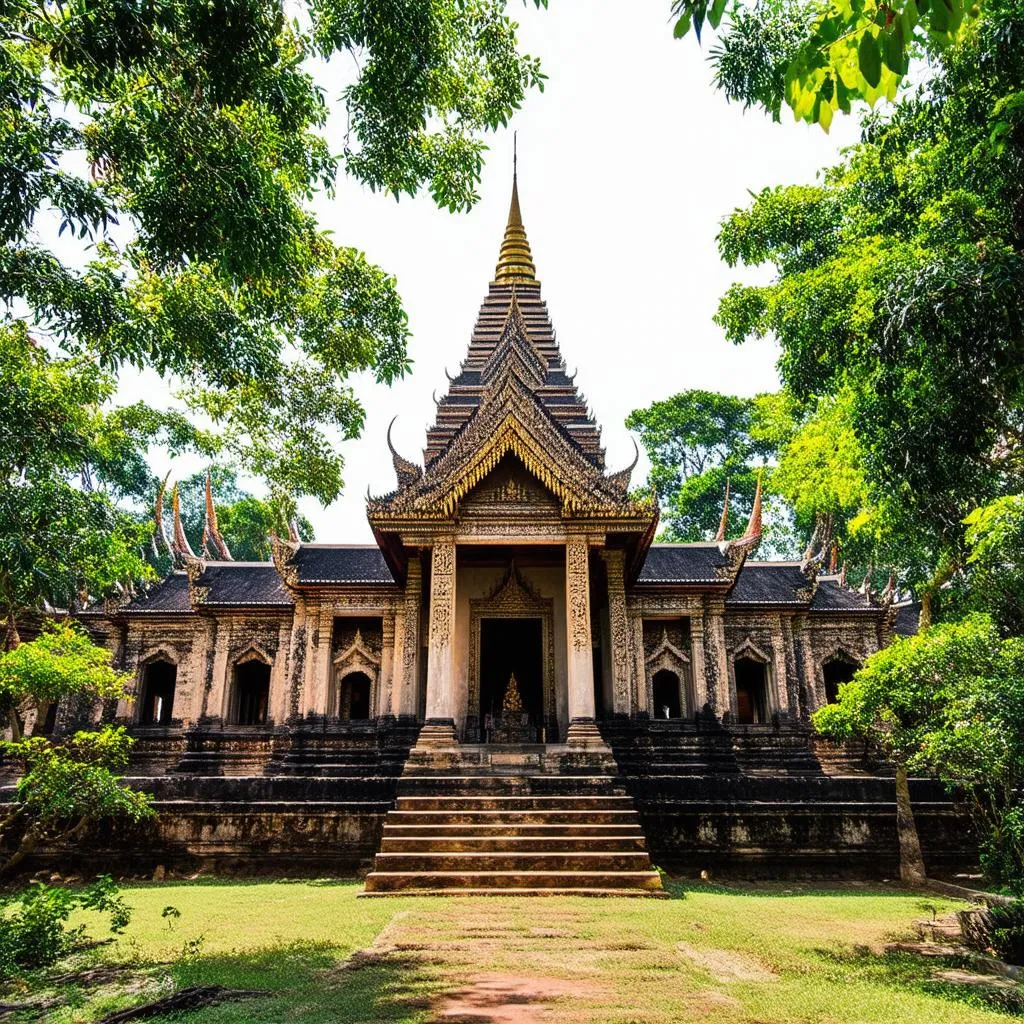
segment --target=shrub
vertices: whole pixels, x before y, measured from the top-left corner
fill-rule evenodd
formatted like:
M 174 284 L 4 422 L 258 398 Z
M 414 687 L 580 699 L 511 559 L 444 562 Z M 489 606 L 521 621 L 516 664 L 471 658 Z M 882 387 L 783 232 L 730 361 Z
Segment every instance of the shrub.
M 1012 903 L 991 908 L 989 913 L 992 925 L 991 942 L 993 948 L 1002 960 L 1015 965 L 1024 965 L 1024 900 L 1017 900 Z
M 103 876 L 91 885 L 77 889 L 34 883 L 17 893 L 3 898 L 0 904 L 0 982 L 24 971 L 50 966 L 71 950 L 84 933 L 84 926 L 69 928 L 67 922 L 75 910 L 95 910 L 109 914 L 110 931 L 120 933 L 130 921 L 130 911 L 118 895 L 116 886 L 109 876 Z

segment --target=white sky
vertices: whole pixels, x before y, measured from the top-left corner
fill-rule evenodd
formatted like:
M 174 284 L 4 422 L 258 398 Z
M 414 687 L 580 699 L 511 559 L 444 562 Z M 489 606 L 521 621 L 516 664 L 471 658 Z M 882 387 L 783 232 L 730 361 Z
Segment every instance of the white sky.
M 410 319 L 413 374 L 390 389 L 368 380 L 356 383 L 368 413 L 363 438 L 343 445 L 346 487 L 343 496 L 327 510 L 311 499 L 301 503 L 320 541 L 372 542 L 363 507 L 368 485 L 375 495 L 392 490 L 395 482 L 384 434 L 392 416 L 399 415 L 393 435 L 397 450 L 418 462 L 434 412 L 431 392 L 445 393 L 445 367 L 456 373 L 494 268 L 507 214 L 511 177 L 512 129 L 519 135 L 519 183 L 524 222 L 563 355 L 603 429 L 610 470 L 630 461 L 633 449 L 623 422 L 631 410 L 690 387 L 750 395 L 777 387 L 774 346 L 764 343 L 731 346 L 711 319 L 719 297 L 740 274 L 720 262 L 714 242 L 720 219 L 766 185 L 809 182 L 857 137 L 855 120 L 838 117 L 829 136 L 784 114 L 782 124 L 727 103 L 711 86 L 711 69 L 692 35 L 676 42 L 667 15 L 670 0 L 587 0 L 586 4 L 554 0 L 547 12 L 513 3 L 510 8 L 521 25 L 522 50 L 540 57 L 549 78 L 544 94 L 532 93 L 508 130 L 491 138 L 478 206 L 468 215 L 438 211 L 427 195 L 397 203 L 342 179 L 334 199 L 318 202 L 317 215 L 339 244 L 355 245 L 396 277 Z M 336 100 L 339 86 L 324 80 L 338 110 L 332 122 L 332 150 L 340 151 L 345 114 Z M 196 468 L 179 459 L 174 474 L 183 477 Z M 636 484 L 647 471 L 643 460 L 633 477 Z

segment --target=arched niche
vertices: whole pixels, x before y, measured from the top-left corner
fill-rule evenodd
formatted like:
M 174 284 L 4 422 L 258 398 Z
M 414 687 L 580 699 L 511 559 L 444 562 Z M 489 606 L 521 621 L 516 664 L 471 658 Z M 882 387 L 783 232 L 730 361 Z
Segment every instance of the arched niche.
M 328 695 L 328 715 L 345 720 L 359 720 L 373 717 L 380 672 L 380 659 L 364 640 L 361 632 L 358 628 L 352 643 L 334 657 L 332 664 L 333 670 Z
M 735 705 L 733 709 L 733 718 L 739 724 L 766 724 L 771 716 L 771 662 L 769 656 L 748 640 L 733 653 L 730 664 L 735 691 Z
M 645 670 L 650 711 L 651 717 L 659 719 L 688 717 L 694 713 L 690 659 L 687 653 L 671 642 L 667 627 L 663 626 L 659 643 L 645 659 Z M 669 715 L 664 714 L 667 706 Z
M 271 659 L 261 651 L 253 648 L 242 655 L 234 664 L 229 718 L 232 724 L 247 726 L 263 725 L 268 722 L 270 701 Z
M 860 667 L 860 661 L 846 652 L 841 650 L 834 653 L 822 662 L 821 671 L 824 698 L 826 703 L 835 703 L 838 698 L 838 692 L 841 685 L 852 680 L 854 675 Z
M 140 725 L 155 726 L 167 726 L 171 724 L 173 717 L 177 678 L 177 665 L 167 653 L 161 651 L 146 659 L 140 667 L 139 693 L 136 711 L 137 720 Z

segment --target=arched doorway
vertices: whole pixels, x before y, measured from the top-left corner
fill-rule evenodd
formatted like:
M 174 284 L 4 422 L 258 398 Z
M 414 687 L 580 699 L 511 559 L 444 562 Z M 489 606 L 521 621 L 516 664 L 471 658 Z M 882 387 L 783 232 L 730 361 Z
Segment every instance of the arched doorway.
M 841 685 L 852 680 L 859 667 L 857 663 L 842 657 L 837 657 L 825 663 L 822 667 L 826 703 L 835 703 L 838 699 L 838 692 Z
M 366 674 L 360 671 L 347 673 L 341 681 L 339 689 L 339 702 L 338 715 L 343 720 L 364 720 L 370 718 L 371 689 L 371 680 Z
M 240 725 L 261 725 L 266 723 L 268 718 L 269 696 L 271 668 L 269 664 L 257 659 L 252 659 L 235 665 L 234 723 Z
M 662 669 L 655 673 L 652 680 L 652 690 L 654 714 L 656 718 L 663 719 L 682 718 L 680 692 L 680 681 L 677 674 L 667 669 Z
M 756 724 L 768 722 L 768 691 L 767 664 L 745 656 L 736 659 L 734 665 L 737 701 L 736 706 L 736 721 L 741 724 Z
M 177 666 L 165 659 L 158 659 L 144 665 L 139 712 L 139 722 L 143 725 L 169 725 L 172 720 L 176 683 Z

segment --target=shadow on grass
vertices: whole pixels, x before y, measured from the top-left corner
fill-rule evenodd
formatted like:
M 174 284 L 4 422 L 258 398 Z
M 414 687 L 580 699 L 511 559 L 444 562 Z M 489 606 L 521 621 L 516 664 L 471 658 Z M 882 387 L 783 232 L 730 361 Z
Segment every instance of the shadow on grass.
M 672 892 L 673 897 L 685 898 L 687 893 L 762 898 L 810 897 L 845 898 L 857 898 L 886 896 L 893 897 L 914 897 L 921 899 L 928 894 L 883 882 L 779 882 L 732 880 L 713 881 L 675 876 L 670 878 L 662 876 L 663 885 Z M 946 899 L 941 897 L 932 897 L 933 901 Z
M 1015 1016 L 1024 1016 L 1024 995 L 1018 987 L 992 990 L 936 978 L 935 972 L 945 970 L 962 970 L 970 972 L 975 968 L 970 959 L 954 956 L 944 957 L 922 956 L 903 951 L 878 954 L 864 946 L 856 946 L 851 949 L 820 948 L 810 951 L 822 965 L 823 972 L 839 983 L 853 980 L 903 991 L 913 990 L 948 1001 L 977 1008 L 995 1010 Z
M 175 1019 L 187 1020 L 189 1024 L 277 1024 L 284 1019 L 294 1024 L 320 1024 L 418 1021 L 423 1018 L 441 983 L 422 962 L 394 953 L 378 955 L 366 950 L 347 962 L 341 950 L 331 944 L 301 942 L 240 953 L 199 955 L 183 959 L 170 968 L 176 989 L 197 985 L 220 985 L 228 989 L 261 990 L 267 993 L 265 997 L 214 1006 Z

